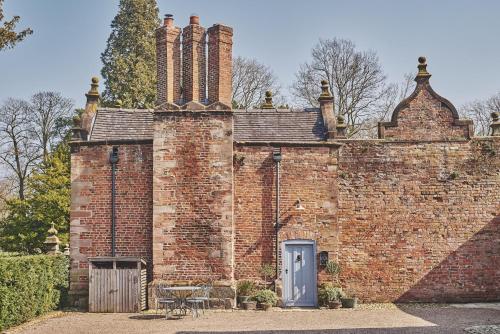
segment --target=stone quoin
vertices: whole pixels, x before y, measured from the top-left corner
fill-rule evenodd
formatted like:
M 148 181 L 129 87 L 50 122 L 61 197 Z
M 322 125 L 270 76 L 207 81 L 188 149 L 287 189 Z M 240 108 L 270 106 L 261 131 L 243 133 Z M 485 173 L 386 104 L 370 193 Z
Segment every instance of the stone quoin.
M 379 139 L 367 140 L 346 139 L 346 127 L 341 115 L 335 115 L 334 100 L 326 82 L 321 83 L 320 107 L 300 110 L 276 109 L 269 93 L 262 109 L 231 110 L 232 28 L 218 23 L 207 29 L 201 27 L 199 17 L 193 15 L 184 29 L 175 26 L 173 17 L 169 14 L 157 32 L 158 107 L 153 110 L 136 110 L 98 107 L 98 80 L 93 78 L 84 114 L 74 127 L 71 160 L 72 195 L 70 236 L 71 276 L 70 294 L 76 306 L 87 307 L 89 257 L 111 256 L 111 177 L 110 152 L 116 146 L 119 158 L 116 168 L 116 256 L 143 257 L 147 262 L 149 287 L 163 281 L 173 284 L 194 284 L 210 280 L 214 286 L 213 297 L 233 303 L 238 280 L 263 280 L 260 270 L 264 264 L 278 265 L 279 274 L 275 282 L 281 290 L 299 288 L 287 278 L 289 267 L 283 256 L 295 255 L 302 239 L 305 253 L 314 251 L 311 262 L 297 270 L 309 271 L 309 281 L 302 281 L 305 295 L 330 278 L 319 263 L 318 253 L 324 252 L 341 266 L 340 282 L 346 291 L 365 301 L 467 302 L 500 300 L 500 135 L 498 114 L 493 115 L 491 136 L 474 137 L 472 121 L 460 119 L 455 106 L 432 90 L 426 59 L 419 57 L 415 91 L 395 108 L 391 120 L 378 125 Z M 272 154 L 281 151 L 279 174 Z M 275 227 L 277 194 L 279 198 L 279 229 Z M 307 261 L 297 255 L 295 262 Z

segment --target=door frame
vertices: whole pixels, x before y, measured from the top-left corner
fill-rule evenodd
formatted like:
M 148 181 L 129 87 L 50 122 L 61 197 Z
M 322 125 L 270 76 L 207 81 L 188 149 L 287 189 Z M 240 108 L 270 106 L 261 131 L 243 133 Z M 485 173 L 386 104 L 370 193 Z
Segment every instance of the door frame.
M 318 281 L 317 272 L 317 248 L 315 240 L 305 239 L 290 239 L 282 241 L 281 250 L 281 267 L 282 289 L 282 302 L 285 307 L 295 307 L 292 305 L 286 305 L 286 301 L 285 298 L 287 293 L 285 287 L 284 275 L 286 262 L 285 259 L 286 246 L 291 245 L 312 245 L 313 259 L 313 275 L 314 279 L 313 286 L 313 290 L 314 304 L 312 307 L 318 307 L 317 285 Z

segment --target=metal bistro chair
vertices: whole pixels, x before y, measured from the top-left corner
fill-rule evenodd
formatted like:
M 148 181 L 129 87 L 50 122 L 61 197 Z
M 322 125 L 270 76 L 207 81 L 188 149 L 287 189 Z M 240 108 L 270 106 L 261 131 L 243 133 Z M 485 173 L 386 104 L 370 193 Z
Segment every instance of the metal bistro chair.
M 159 306 L 164 305 L 165 311 L 165 316 L 168 320 L 169 316 L 168 317 L 169 309 L 173 316 L 173 314 L 177 306 L 177 300 L 173 294 L 172 291 L 164 290 L 167 286 L 159 284 L 156 288 L 156 313 L 158 313 L 158 310 Z
M 210 295 L 210 291 L 212 290 L 212 286 L 208 284 L 203 284 L 205 285 L 201 285 L 202 293 L 200 297 L 197 297 L 202 300 L 203 300 L 203 305 L 202 303 L 203 308 L 203 312 L 206 309 L 210 309 L 210 303 L 209 305 Z M 207 306 L 205 307 L 205 301 Z
M 186 299 L 186 303 L 190 305 L 191 310 L 192 314 L 192 318 L 199 317 L 199 311 L 204 309 L 204 305 L 205 301 L 204 296 L 203 289 L 199 290 L 193 289 L 192 291 L 192 295 Z

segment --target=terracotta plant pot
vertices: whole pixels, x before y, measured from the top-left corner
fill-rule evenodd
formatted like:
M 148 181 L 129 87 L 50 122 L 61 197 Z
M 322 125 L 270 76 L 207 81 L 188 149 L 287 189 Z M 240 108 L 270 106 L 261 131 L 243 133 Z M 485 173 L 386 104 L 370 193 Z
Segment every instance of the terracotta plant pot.
M 272 309 L 272 304 L 268 303 L 260 303 L 259 306 L 259 308 L 265 311 L 268 311 Z
M 238 305 L 240 305 L 240 307 L 243 302 L 247 302 L 249 300 L 250 296 L 238 296 L 237 299 Z
M 330 309 L 337 309 L 341 307 L 342 305 L 343 304 L 339 301 L 330 301 L 328 305 Z
M 256 302 L 254 301 L 246 301 L 241 303 L 243 309 L 246 310 L 256 310 Z
M 344 308 L 355 308 L 357 305 L 357 301 L 358 301 L 356 297 L 352 298 L 342 298 L 341 300 L 343 309 Z

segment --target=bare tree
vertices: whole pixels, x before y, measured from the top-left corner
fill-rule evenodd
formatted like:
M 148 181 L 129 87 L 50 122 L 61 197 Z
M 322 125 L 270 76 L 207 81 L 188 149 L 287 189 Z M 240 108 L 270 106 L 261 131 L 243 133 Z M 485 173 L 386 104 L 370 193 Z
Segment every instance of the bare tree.
M 468 103 L 464 105 L 460 108 L 460 112 L 461 116 L 472 119 L 474 121 L 475 129 L 475 134 L 479 136 L 485 136 L 490 133 L 491 115 L 492 112 L 500 112 L 500 92 L 496 94 L 485 100 L 478 100 Z
M 31 131 L 31 125 L 29 117 L 29 107 L 28 103 L 22 100 L 9 98 L 0 108 L 0 161 L 15 175 L 18 194 L 20 199 L 24 199 L 26 183 L 28 177 L 32 169 L 40 159 L 39 150 L 33 137 L 33 131 Z
M 260 63 L 254 59 L 249 59 L 241 57 L 236 57 L 233 61 L 232 86 L 232 99 L 234 108 L 246 109 L 259 106 L 263 103 L 264 97 L 266 91 L 272 91 L 275 101 L 280 101 L 280 92 L 281 88 L 275 75 L 271 69 L 265 65 Z
M 409 96 L 415 87 L 416 84 L 414 80 L 416 74 L 412 73 L 406 73 L 403 77 L 402 81 L 398 83 L 391 83 L 387 85 L 386 94 L 383 95 L 380 100 L 376 102 L 373 108 L 373 113 L 365 117 L 359 124 L 358 131 L 354 136 L 361 138 L 376 138 L 377 136 L 378 123 L 382 121 L 389 121 L 396 106 L 404 99 Z
M 52 146 L 61 140 L 64 131 L 60 131 L 61 124 L 65 122 L 66 119 L 70 118 L 73 112 L 73 101 L 68 98 L 64 98 L 60 93 L 54 92 L 40 92 L 32 95 L 30 106 L 30 117 L 33 124 L 33 134 L 39 143 L 43 158 L 46 159 Z
M 292 93 L 300 104 L 304 106 L 318 106 L 318 97 L 320 93 L 320 80 L 327 80 L 335 97 L 335 105 L 337 113 L 345 118 L 348 129 L 348 136 L 365 136 L 367 132 L 377 126 L 373 119 L 381 120 L 385 118 L 389 106 L 393 104 L 394 97 L 399 95 L 400 87 L 388 84 L 375 51 L 357 51 L 354 43 L 349 40 L 335 38 L 333 39 L 321 39 L 311 52 L 312 60 L 301 65 L 296 75 L 296 79 L 292 86 Z

